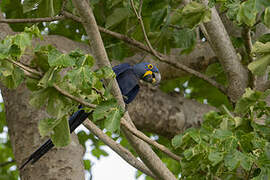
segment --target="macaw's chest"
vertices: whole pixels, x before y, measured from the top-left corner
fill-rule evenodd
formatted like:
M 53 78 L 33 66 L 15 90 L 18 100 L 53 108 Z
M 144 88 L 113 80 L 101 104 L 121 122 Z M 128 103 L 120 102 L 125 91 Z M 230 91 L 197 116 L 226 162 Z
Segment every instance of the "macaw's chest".
M 122 94 L 124 98 L 124 102 L 127 104 L 129 104 L 136 96 L 139 91 L 139 85 L 138 80 L 133 70 L 131 69 L 127 69 L 116 77 L 118 84 L 120 88 Z

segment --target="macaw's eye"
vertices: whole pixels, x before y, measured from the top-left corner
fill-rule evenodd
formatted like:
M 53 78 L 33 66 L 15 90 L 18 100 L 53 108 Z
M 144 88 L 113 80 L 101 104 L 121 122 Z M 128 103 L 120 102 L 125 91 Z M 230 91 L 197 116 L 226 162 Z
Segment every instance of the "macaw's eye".
M 149 69 L 153 69 L 153 65 L 151 64 L 149 64 L 148 67 Z

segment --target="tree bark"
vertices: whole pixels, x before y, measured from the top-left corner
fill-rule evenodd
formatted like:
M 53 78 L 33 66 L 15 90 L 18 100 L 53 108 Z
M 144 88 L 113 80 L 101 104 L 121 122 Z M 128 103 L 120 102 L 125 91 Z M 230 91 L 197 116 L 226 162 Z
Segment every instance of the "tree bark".
M 2 91 L 6 112 L 6 120 L 8 125 L 10 138 L 17 167 L 19 167 L 25 159 L 43 143 L 46 139 L 41 139 L 38 130 L 38 121 L 48 116 L 43 110 L 36 110 L 28 104 L 30 93 L 24 84 L 14 90 L 10 90 L 0 85 Z M 84 168 L 82 160 L 82 157 L 84 153 L 82 147 L 79 143 L 76 136 L 72 134 L 72 140 L 69 146 L 57 149 L 55 148 L 49 152 L 37 162 L 33 165 L 27 167 L 23 170 L 19 172 L 22 180 L 51 180 L 84 179 Z M 14 33 L 7 24 L 1 24 L 0 29 L 0 39 L 2 39 L 6 36 Z M 0 12 L 0 19 L 2 17 Z

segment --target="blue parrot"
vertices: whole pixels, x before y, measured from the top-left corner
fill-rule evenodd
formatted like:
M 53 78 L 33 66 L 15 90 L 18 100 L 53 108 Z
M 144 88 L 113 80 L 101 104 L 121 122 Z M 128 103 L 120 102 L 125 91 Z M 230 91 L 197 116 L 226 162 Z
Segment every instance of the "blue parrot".
M 138 93 L 140 88 L 138 80 L 140 79 L 151 84 L 156 85 L 160 83 L 161 77 L 160 73 L 157 67 L 150 63 L 143 62 L 133 65 L 133 66 L 127 63 L 123 63 L 115 66 L 112 68 L 116 75 L 116 79 L 120 88 L 125 104 L 132 102 Z M 22 169 L 29 163 L 33 164 L 41 158 L 47 152 L 54 147 L 54 145 L 51 139 L 49 139 L 33 153 L 29 156 L 25 162 L 21 165 L 20 169 Z M 84 121 L 91 113 L 87 113 L 83 110 L 80 109 L 72 115 L 69 119 L 70 134 L 78 127 L 78 126 L 84 122 Z

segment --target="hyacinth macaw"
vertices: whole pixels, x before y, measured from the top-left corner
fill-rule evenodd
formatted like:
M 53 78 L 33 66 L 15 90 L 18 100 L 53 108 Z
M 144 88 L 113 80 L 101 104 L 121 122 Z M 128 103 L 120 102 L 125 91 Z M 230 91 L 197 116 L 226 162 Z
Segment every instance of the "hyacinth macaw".
M 138 93 L 140 88 L 138 80 L 141 79 L 145 81 L 154 85 L 160 84 L 161 77 L 158 68 L 151 64 L 143 62 L 144 63 L 139 63 L 132 66 L 127 63 L 120 64 L 112 68 L 116 75 L 116 79 L 120 88 L 125 103 L 128 104 L 133 101 Z M 36 151 L 30 155 L 20 168 L 22 169 L 29 163 L 33 164 L 37 161 L 54 146 L 53 142 L 49 139 L 40 147 Z M 69 119 L 70 133 L 71 133 L 88 117 L 90 113 L 87 113 L 83 110 L 79 110 L 73 114 Z

